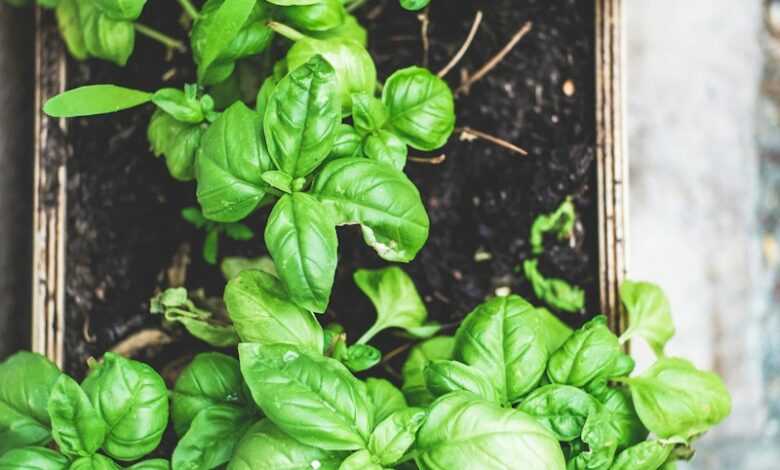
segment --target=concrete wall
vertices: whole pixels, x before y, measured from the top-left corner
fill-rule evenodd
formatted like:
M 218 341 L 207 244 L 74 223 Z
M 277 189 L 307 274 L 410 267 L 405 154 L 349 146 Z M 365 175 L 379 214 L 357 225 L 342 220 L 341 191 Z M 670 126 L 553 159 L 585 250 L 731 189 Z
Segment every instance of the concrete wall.
M 30 106 L 33 100 L 34 85 L 33 74 L 33 20 L 32 9 L 15 9 L 0 1 L 0 359 L 19 348 L 28 347 L 29 323 L 31 247 L 32 181 L 32 115 Z

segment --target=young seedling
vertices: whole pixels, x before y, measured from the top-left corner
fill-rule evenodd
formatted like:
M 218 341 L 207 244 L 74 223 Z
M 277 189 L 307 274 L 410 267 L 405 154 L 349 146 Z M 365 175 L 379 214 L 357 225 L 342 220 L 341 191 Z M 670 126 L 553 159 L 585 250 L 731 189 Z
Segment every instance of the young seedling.
M 573 286 L 564 280 L 555 278 L 547 278 L 539 271 L 538 260 L 534 259 L 530 259 L 523 262 L 523 269 L 526 279 L 530 282 L 536 296 L 538 298 L 547 304 L 558 310 L 566 312 L 574 313 L 582 311 L 585 305 L 585 293 L 580 287 Z
M 229 238 L 238 241 L 244 241 L 253 239 L 255 234 L 249 227 L 242 223 L 218 223 L 206 219 L 197 207 L 190 207 L 182 210 L 182 217 L 196 227 L 206 232 L 206 236 L 203 245 L 202 254 L 205 261 L 210 264 L 215 265 L 218 259 L 220 238 L 223 234 Z
M 239 338 L 227 314 L 224 304 L 218 299 L 207 299 L 203 291 L 193 292 L 192 299 L 185 288 L 170 288 L 150 299 L 150 313 L 163 315 L 166 321 L 170 323 L 180 323 L 193 336 L 213 346 L 221 348 L 238 345 Z

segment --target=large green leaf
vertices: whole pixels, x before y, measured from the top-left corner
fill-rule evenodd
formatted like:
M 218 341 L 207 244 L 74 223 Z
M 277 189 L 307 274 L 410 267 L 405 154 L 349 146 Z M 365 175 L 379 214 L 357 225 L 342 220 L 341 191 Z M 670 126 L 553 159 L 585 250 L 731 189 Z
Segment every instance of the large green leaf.
M 227 468 L 231 470 L 284 469 L 294 470 L 301 469 L 335 470 L 339 467 L 340 457 L 329 452 L 313 446 L 306 445 L 294 439 L 282 431 L 268 419 L 262 419 L 252 426 L 237 445 L 231 461 Z
M 384 85 L 382 98 L 389 115 L 388 126 L 392 131 L 413 148 L 426 151 L 434 150 L 444 145 L 454 130 L 455 121 L 454 98 L 448 84 L 425 68 L 411 67 L 397 71 L 390 76 Z
M 251 110 L 239 101 L 229 108 L 211 125 L 202 138 L 196 164 L 198 185 L 197 196 L 205 216 L 212 220 L 222 222 L 236 222 L 246 217 L 258 206 L 266 195 L 267 185 L 261 178 L 262 173 L 273 168 L 262 138 L 262 120 L 259 114 Z
M 621 359 L 622 353 L 617 337 L 608 329 L 605 316 L 598 316 L 588 322 L 575 332 L 550 359 L 547 374 L 551 382 L 582 387 L 595 380 L 611 378 L 615 363 Z
M 589 415 L 597 410 L 598 402 L 586 392 L 575 387 L 552 384 L 537 388 L 519 404 L 518 409 L 532 416 L 554 434 L 559 441 L 572 441 L 580 437 L 584 425 Z
M 59 31 L 71 55 L 78 60 L 86 60 L 89 54 L 84 41 L 84 35 L 80 21 L 78 9 L 78 0 L 59 0 L 57 4 L 55 12 Z
M 69 468 L 70 463 L 66 457 L 59 453 L 47 448 L 41 447 L 25 447 L 11 450 L 0 455 L 0 470 L 65 470 Z
M 364 240 L 385 260 L 403 262 L 411 261 L 427 240 L 430 223 L 417 188 L 403 173 L 388 165 L 363 158 L 343 158 L 332 161 L 325 166 L 316 180 L 312 190 L 313 194 L 331 210 L 338 225 L 361 224 Z
M 0 455 L 14 448 L 35 445 L 43 445 L 50 441 L 50 420 L 48 412 L 48 403 L 51 391 L 61 374 L 57 367 L 43 356 L 27 352 L 19 352 L 0 364 L 0 426 Z
M 278 83 L 271 96 L 265 112 L 264 125 L 265 136 L 270 154 L 279 169 L 294 177 L 302 177 L 307 175 L 320 165 L 332 149 L 341 119 L 341 107 L 338 95 L 336 74 L 332 66 L 321 56 L 317 55 L 308 60 L 305 64 L 295 69 Z
M 83 34 L 84 45 L 90 56 L 114 62 L 123 67 L 127 62 L 134 49 L 135 43 L 135 31 L 133 23 L 128 21 L 111 19 L 100 10 L 95 0 L 77 0 L 79 20 Z
M 52 435 L 62 453 L 72 458 L 92 455 L 101 447 L 106 437 L 107 431 L 106 423 L 102 420 L 87 396 L 76 381 L 63 374 L 56 383 L 49 399 L 48 409 L 52 425 Z
M 105 354 L 102 363 L 96 366 L 82 384 L 83 388 L 99 415 L 108 426 L 108 434 L 103 446 L 106 453 L 117 460 L 130 461 L 143 457 L 157 447 L 161 441 L 168 422 L 169 405 L 168 400 L 168 391 L 162 378 L 149 365 L 127 359 L 110 352 Z
M 480 371 L 497 390 L 502 403 L 513 403 L 518 401 L 538 385 L 544 373 L 549 356 L 546 323 L 543 313 L 521 298 L 515 295 L 495 298 L 479 306 L 464 319 L 456 334 L 455 359 L 471 366 Z
M 265 230 L 265 239 L 267 248 L 274 261 L 279 276 L 285 286 L 291 300 L 305 309 L 319 313 L 324 312 L 328 304 L 333 283 L 338 259 L 338 241 L 335 227 L 324 206 L 316 198 L 304 193 L 294 193 L 282 197 L 276 204 L 269 217 Z
M 468 391 L 486 400 L 496 403 L 500 403 L 502 398 L 498 395 L 497 391 L 487 378 L 478 369 L 456 361 L 444 360 L 435 360 L 430 363 L 424 371 L 426 387 L 430 393 L 437 397 L 458 391 Z
M 363 448 L 367 445 L 370 432 L 373 427 L 372 407 L 364 384 L 358 380 L 338 361 L 286 345 L 264 346 L 245 343 L 239 346 L 241 369 L 254 399 L 265 415 L 287 434 L 304 444 L 327 450 L 353 450 Z
M 323 335 L 322 328 L 313 314 L 290 301 L 289 296 L 279 280 L 271 274 L 258 270 L 247 270 L 240 273 L 226 285 L 224 297 L 230 316 L 242 340 L 267 345 L 282 343 L 295 345 L 321 354 L 323 348 Z
M 184 435 L 199 412 L 213 406 L 231 406 L 239 410 L 244 410 L 253 408 L 252 400 L 242 378 L 238 360 L 224 354 L 211 352 L 198 354 L 194 359 L 182 372 L 177 379 L 172 395 L 172 417 L 176 433 L 180 436 Z
M 713 373 L 699 370 L 687 360 L 676 358 L 661 358 L 642 375 L 621 380 L 629 385 L 637 413 L 644 425 L 659 438 L 687 440 L 708 430 L 723 420 L 731 412 L 731 398 L 720 377 Z
M 190 427 L 179 441 L 172 455 L 171 467 L 180 470 L 209 470 L 229 462 L 236 444 L 253 421 L 256 415 L 254 408 L 240 408 L 230 405 L 215 405 L 204 409 L 197 414 Z
M 469 392 L 456 392 L 438 399 L 430 408 L 428 416 L 419 432 L 415 448 L 418 452 L 416 460 L 422 470 L 503 470 L 511 468 L 521 468 L 525 470 L 565 470 L 564 456 L 558 442 L 550 432 L 531 417 L 519 411 L 505 408 L 479 398 Z

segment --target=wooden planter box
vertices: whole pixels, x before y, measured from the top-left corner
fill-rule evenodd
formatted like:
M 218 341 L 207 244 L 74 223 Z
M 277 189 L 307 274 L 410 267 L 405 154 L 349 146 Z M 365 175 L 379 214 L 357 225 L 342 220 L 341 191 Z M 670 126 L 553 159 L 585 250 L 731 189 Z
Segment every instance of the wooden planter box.
M 626 199 L 627 159 L 625 154 L 623 131 L 621 7 L 621 0 L 595 0 L 596 62 L 595 70 L 596 96 L 595 120 L 596 124 L 596 164 L 592 166 L 597 173 L 598 189 L 598 280 L 601 311 L 607 315 L 613 330 L 620 331 L 625 328 L 625 318 L 622 314 L 618 294 L 618 287 L 626 272 Z M 61 367 L 64 363 L 66 318 L 65 310 L 66 242 L 67 178 L 66 143 L 63 137 L 66 121 L 53 120 L 39 111 L 35 120 L 34 227 L 32 335 L 32 350 L 46 355 Z M 39 9 L 37 13 L 36 62 L 37 87 L 34 106 L 40 111 L 46 100 L 68 88 L 66 70 L 66 52 L 50 16 Z

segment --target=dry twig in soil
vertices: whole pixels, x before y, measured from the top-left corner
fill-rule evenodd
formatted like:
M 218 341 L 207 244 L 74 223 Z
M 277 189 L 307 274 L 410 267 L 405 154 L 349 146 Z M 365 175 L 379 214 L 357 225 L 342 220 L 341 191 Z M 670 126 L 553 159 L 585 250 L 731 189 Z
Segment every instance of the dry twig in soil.
M 437 75 L 442 78 L 461 60 L 472 43 L 481 23 L 483 16 L 482 11 L 478 11 L 475 17 L 473 24 L 464 43 L 455 55 L 447 65 L 439 71 Z
M 472 141 L 478 139 L 484 140 L 524 156 L 528 156 L 528 152 L 524 149 L 513 144 L 503 139 L 469 127 L 462 127 L 455 130 L 460 134 L 460 141 Z
M 434 158 L 415 157 L 411 156 L 407 158 L 410 162 L 421 163 L 433 165 L 438 165 L 442 163 L 446 160 L 446 154 L 442 154 Z
M 423 56 L 422 60 L 423 64 L 423 67 L 428 68 L 430 41 L 429 43 L 428 31 L 430 23 L 428 14 L 429 10 L 427 7 L 422 13 L 417 16 L 418 19 L 421 23 L 421 37 L 423 49 Z
M 504 59 L 509 52 L 532 30 L 532 22 L 526 22 L 523 26 L 501 50 L 475 73 L 468 75 L 466 80 L 462 83 L 456 91 L 454 96 L 458 96 L 462 93 L 467 93 L 472 85 L 483 78 Z

